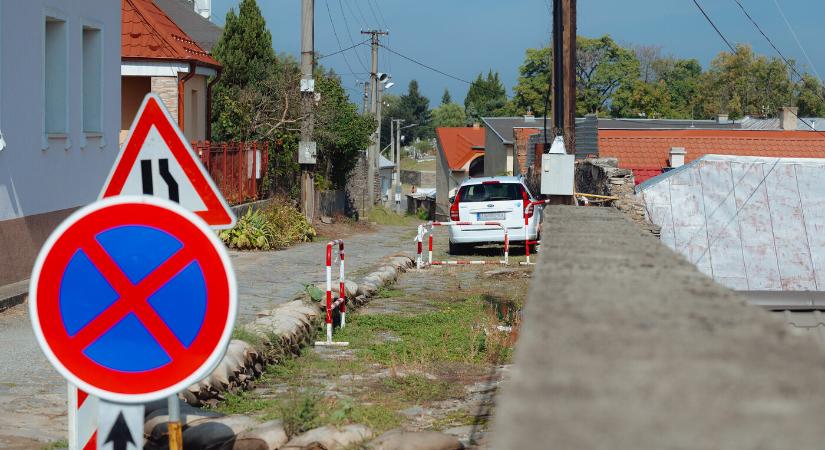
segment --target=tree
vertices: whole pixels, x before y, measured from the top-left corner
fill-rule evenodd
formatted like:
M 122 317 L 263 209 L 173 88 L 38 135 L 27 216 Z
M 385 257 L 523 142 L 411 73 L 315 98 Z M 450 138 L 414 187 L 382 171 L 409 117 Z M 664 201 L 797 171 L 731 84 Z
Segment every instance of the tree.
M 444 92 L 442 96 L 441 103 L 443 105 L 450 104 L 451 102 L 451 97 L 449 91 L 445 88 Z
M 799 109 L 798 113 L 800 117 L 825 117 L 825 89 L 817 78 L 809 74 L 803 74 L 802 78 L 795 88 L 796 104 Z
M 368 146 L 377 124 L 373 116 L 359 115 L 357 106 L 350 101 L 339 79 L 334 73 L 330 72 L 316 79 L 316 88 L 321 95 L 321 100 L 315 107 L 316 112 L 315 135 L 318 145 L 318 157 L 316 167 L 316 179 L 326 180 L 331 188 L 344 189 L 348 178 L 359 156 L 360 151 Z
M 711 118 L 720 113 L 727 114 L 733 119 L 745 116 L 765 117 L 775 115 L 780 107 L 792 104 L 794 97 L 794 84 L 790 79 L 788 66 L 779 58 L 756 55 L 750 46 L 738 45 L 735 53 L 721 52 L 713 61 L 703 77 L 701 87 L 701 113 L 704 117 Z
M 670 95 L 664 82 L 657 82 L 649 83 L 642 80 L 636 80 L 631 83 L 621 86 L 614 94 L 611 105 L 611 114 L 615 117 L 631 117 L 654 118 L 671 117 Z
M 653 62 L 654 79 L 663 84 L 668 94 L 670 105 L 670 117 L 674 118 L 689 119 L 696 118 L 699 93 L 702 76 L 702 68 L 697 59 L 677 59 L 669 57 L 659 59 Z
M 467 118 L 464 110 L 460 105 L 453 103 L 447 103 L 440 106 L 432 111 L 432 122 L 434 128 L 445 127 L 464 127 L 467 123 Z
M 226 16 L 224 31 L 213 49 L 212 54 L 223 66 L 221 78 L 213 90 L 213 133 L 215 138 L 221 140 L 238 140 L 245 134 L 236 128 L 237 122 L 231 118 L 236 117 L 238 105 L 235 104 L 242 95 L 242 91 L 249 86 L 264 82 L 272 73 L 277 62 L 272 45 L 271 35 L 262 16 L 255 0 L 242 0 L 239 6 L 239 14 L 236 14 L 234 9 L 230 9 Z
M 480 73 L 476 80 L 471 84 L 464 102 L 467 116 L 478 122 L 481 117 L 489 117 L 500 116 L 505 110 L 507 106 L 507 97 L 505 88 L 500 80 L 498 72 L 494 72 L 490 69 L 485 80 Z
M 602 114 L 606 112 L 609 101 L 614 92 L 622 86 L 631 84 L 640 77 L 639 68 L 639 62 L 632 51 L 621 47 L 612 40 L 609 36 L 605 35 L 600 38 L 594 39 L 582 37 L 577 38 L 578 45 L 576 70 L 577 78 L 577 115 L 584 115 L 590 113 Z
M 551 74 L 552 68 L 552 47 L 547 47 L 539 49 L 527 49 L 525 60 L 519 69 L 520 75 L 517 84 L 514 89 L 514 96 L 513 103 L 517 114 L 523 114 L 530 110 L 537 115 L 542 116 L 546 114 L 546 109 L 550 108 L 549 101 L 545 102 L 551 87 L 552 78 Z
M 640 79 L 645 83 L 656 81 L 655 75 L 656 75 L 655 65 L 661 58 L 661 46 L 649 45 L 636 45 L 631 48 L 640 64 Z
M 407 130 L 408 142 L 414 140 L 415 138 L 426 139 L 433 137 L 433 130 L 431 124 L 431 120 L 429 106 L 429 99 L 423 96 L 419 91 L 419 86 L 417 80 L 411 80 L 408 87 L 408 92 L 400 97 L 399 114 L 397 118 L 404 119 L 407 125 L 414 124 L 418 125 Z

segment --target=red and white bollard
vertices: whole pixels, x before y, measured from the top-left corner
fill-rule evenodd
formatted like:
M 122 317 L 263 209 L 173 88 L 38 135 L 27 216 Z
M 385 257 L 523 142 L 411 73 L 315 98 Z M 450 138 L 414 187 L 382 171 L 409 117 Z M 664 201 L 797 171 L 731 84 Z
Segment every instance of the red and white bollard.
M 346 307 L 347 303 L 345 287 L 345 265 L 344 240 L 335 240 L 328 243 L 326 247 L 326 315 L 325 319 L 326 327 L 326 341 L 316 341 L 315 346 L 347 346 L 349 342 L 333 342 L 332 337 L 333 326 L 332 315 L 333 310 L 338 308 L 341 314 L 341 328 L 344 328 L 346 323 Z M 333 303 L 332 286 L 332 275 L 333 247 L 338 246 L 339 272 L 339 299 Z
M 480 265 L 497 264 L 509 265 L 509 234 L 507 228 L 500 221 L 475 221 L 453 222 L 433 222 L 419 225 L 418 234 L 416 238 L 417 246 L 417 253 L 416 266 L 419 270 L 424 267 L 423 258 L 423 240 L 425 233 L 428 237 L 428 260 L 427 265 L 431 266 L 448 265 Z M 432 235 L 434 227 L 456 226 L 473 226 L 494 226 L 500 228 L 504 233 L 504 259 L 499 261 L 479 260 L 455 260 L 433 261 L 433 237 Z
M 541 241 L 530 241 L 528 233 L 529 218 L 527 214 L 528 208 L 532 208 L 536 205 L 542 205 L 547 203 L 547 200 L 536 200 L 532 201 L 525 206 L 524 215 L 524 226 L 525 248 L 526 261 L 519 264 L 524 265 L 535 265 L 535 263 L 531 262 L 530 245 L 533 244 L 538 245 Z

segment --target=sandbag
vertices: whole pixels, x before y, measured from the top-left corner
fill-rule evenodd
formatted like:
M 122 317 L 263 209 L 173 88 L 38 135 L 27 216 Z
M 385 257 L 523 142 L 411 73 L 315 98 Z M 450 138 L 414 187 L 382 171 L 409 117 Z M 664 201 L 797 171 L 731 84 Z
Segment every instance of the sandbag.
M 460 450 L 465 447 L 456 437 L 433 431 L 425 431 L 409 432 L 399 429 L 395 429 L 387 432 L 367 444 L 366 448 L 373 450 Z
M 320 427 L 306 432 L 290 440 L 286 445 L 281 447 L 281 449 L 302 449 L 310 446 L 314 444 L 318 444 L 327 450 L 343 450 L 371 438 L 373 434 L 372 430 L 364 425 L 356 424 L 338 428 L 331 426 Z
M 288 439 L 281 420 L 275 420 L 263 423 L 250 430 L 245 431 L 237 435 L 234 441 L 225 443 L 221 450 L 276 450 L 286 443 Z
M 256 421 L 248 416 L 235 415 L 222 417 L 200 420 L 193 424 L 183 432 L 183 447 L 188 450 L 216 450 L 221 448 L 229 442 L 233 442 L 237 434 L 253 428 L 258 425 Z

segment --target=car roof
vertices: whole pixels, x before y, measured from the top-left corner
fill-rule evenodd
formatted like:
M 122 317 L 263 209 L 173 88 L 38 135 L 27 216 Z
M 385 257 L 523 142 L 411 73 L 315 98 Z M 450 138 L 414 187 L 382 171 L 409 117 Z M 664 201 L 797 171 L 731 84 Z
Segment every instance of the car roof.
M 461 186 L 470 185 L 474 185 L 481 184 L 485 182 L 496 181 L 502 183 L 516 183 L 523 184 L 523 180 L 522 177 L 516 176 L 496 176 L 494 177 L 487 177 L 471 178 L 464 180 L 461 184 Z

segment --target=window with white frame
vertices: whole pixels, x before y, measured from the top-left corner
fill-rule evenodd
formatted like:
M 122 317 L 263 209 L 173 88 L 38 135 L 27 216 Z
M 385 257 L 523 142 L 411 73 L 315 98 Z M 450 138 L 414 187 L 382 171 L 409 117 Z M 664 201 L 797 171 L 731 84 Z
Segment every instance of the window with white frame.
M 44 81 L 45 111 L 45 130 L 47 134 L 67 134 L 67 45 L 66 24 L 63 20 L 47 17 L 45 21 Z
M 87 133 L 102 133 L 102 43 L 101 30 L 93 27 L 84 26 L 82 33 L 82 89 L 83 131 Z

